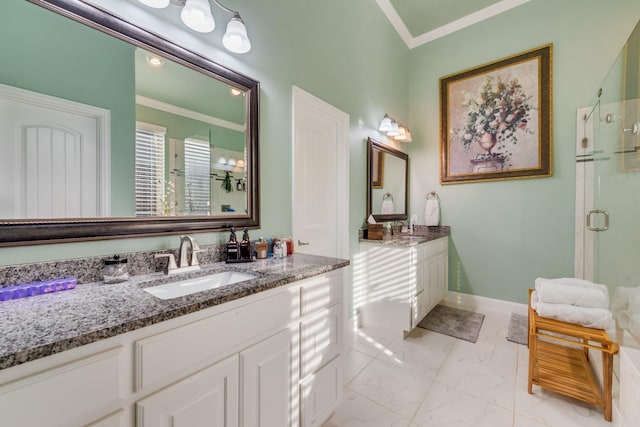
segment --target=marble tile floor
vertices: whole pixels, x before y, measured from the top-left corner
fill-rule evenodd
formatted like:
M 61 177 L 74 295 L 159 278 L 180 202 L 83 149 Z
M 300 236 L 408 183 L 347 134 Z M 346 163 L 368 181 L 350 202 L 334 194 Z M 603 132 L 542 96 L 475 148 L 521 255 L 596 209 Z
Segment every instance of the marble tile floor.
M 383 332 L 362 329 L 346 333 L 346 359 L 344 401 L 322 427 L 456 427 L 462 426 L 487 427 L 579 427 L 614 426 L 604 419 L 600 408 L 534 386 L 532 396 L 527 393 L 528 356 L 526 346 L 506 341 L 510 313 L 478 310 L 486 315 L 478 340 L 475 344 L 418 328 L 405 339 Z

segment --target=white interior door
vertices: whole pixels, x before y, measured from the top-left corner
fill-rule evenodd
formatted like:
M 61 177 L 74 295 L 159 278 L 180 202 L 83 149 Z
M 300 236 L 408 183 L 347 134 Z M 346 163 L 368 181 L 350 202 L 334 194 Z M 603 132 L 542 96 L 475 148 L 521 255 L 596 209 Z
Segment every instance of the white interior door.
M 108 111 L 31 92 L 0 85 L 0 139 L 8 142 L 0 159 L 0 179 L 4 183 L 0 188 L 0 218 L 48 218 L 93 217 L 109 215 L 110 185 L 108 126 Z
M 293 233 L 296 244 L 296 251 L 310 254 L 343 258 L 348 258 L 348 140 L 349 115 L 302 90 L 294 86 L 293 94 Z

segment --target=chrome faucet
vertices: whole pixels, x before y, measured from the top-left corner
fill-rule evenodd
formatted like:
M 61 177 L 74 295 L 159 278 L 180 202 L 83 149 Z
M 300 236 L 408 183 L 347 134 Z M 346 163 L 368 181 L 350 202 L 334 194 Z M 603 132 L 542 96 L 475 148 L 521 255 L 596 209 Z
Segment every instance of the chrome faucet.
M 200 269 L 200 265 L 197 257 L 197 253 L 202 251 L 194 238 L 188 235 L 180 236 L 180 245 L 178 255 L 178 263 L 176 264 L 175 258 L 173 253 L 166 253 L 156 254 L 154 258 L 168 258 L 166 274 L 170 275 L 185 272 L 192 271 Z M 190 260 L 189 257 L 189 246 L 190 248 Z
M 177 267 L 180 269 L 188 267 L 199 267 L 199 262 L 197 257 L 197 253 L 202 251 L 197 243 L 193 237 L 188 235 L 183 235 L 185 236 L 181 236 L 179 251 L 179 261 Z M 188 261 L 188 249 L 187 244 L 190 248 L 191 252 L 191 257 Z

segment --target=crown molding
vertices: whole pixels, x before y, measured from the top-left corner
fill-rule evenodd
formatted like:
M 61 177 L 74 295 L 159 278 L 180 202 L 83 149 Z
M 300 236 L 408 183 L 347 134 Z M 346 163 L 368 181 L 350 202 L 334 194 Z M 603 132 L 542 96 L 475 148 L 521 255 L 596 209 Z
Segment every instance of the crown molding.
M 376 0 L 376 2 L 398 33 L 409 49 L 417 47 L 492 17 L 528 2 L 532 0 L 503 0 L 485 8 L 444 25 L 435 29 L 416 36 L 412 36 L 404 22 L 391 3 L 391 0 Z

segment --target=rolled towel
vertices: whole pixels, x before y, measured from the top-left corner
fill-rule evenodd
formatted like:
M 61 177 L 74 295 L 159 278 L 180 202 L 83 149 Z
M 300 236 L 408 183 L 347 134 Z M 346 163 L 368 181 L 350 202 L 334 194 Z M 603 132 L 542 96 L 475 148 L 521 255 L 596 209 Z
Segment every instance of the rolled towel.
M 539 316 L 543 317 L 580 325 L 591 328 L 600 329 L 608 329 L 612 319 L 612 314 L 607 308 L 585 307 L 563 304 L 541 302 L 538 297 L 536 290 L 532 295 L 531 306 L 537 312 Z
M 440 205 L 439 200 L 434 198 L 435 199 L 427 199 L 425 205 L 425 224 L 428 226 L 435 226 L 439 225 L 440 215 Z
M 381 213 L 384 214 L 392 214 L 395 212 L 393 200 L 385 200 L 382 202 L 381 209 Z
M 539 301 L 544 303 L 563 304 L 583 307 L 604 308 L 609 308 L 609 300 L 608 289 L 605 285 L 593 283 L 585 280 L 574 278 L 547 279 L 538 277 L 535 281 L 535 289 L 538 295 Z

